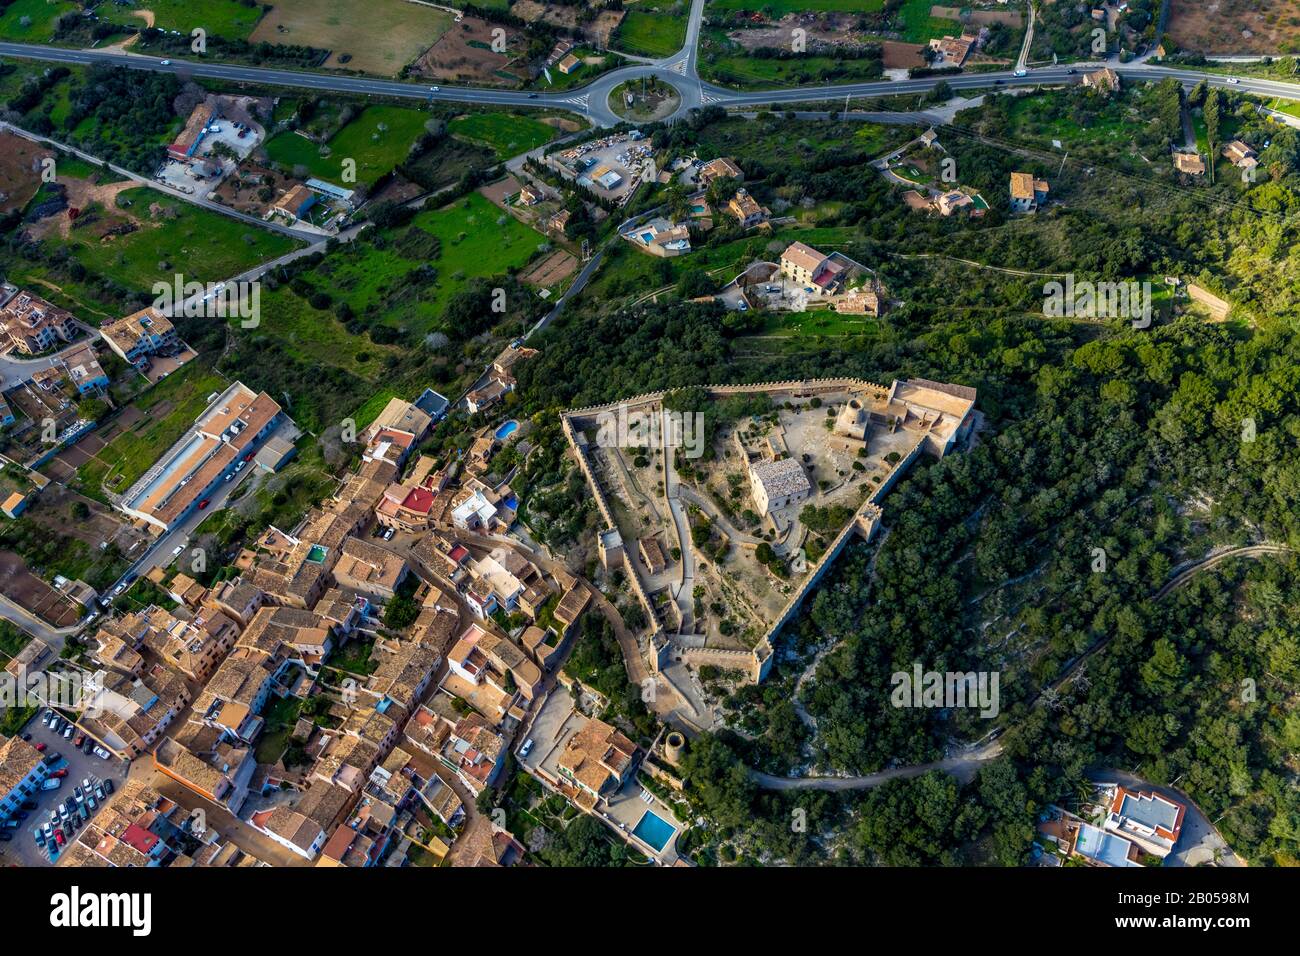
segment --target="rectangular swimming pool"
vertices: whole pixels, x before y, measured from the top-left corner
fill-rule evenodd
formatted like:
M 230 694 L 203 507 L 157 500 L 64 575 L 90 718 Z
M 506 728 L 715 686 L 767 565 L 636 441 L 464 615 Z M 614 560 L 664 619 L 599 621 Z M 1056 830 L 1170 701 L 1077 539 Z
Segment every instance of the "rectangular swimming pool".
M 640 839 L 657 851 L 661 851 L 665 847 L 676 831 L 673 826 L 648 809 L 633 830 L 633 835 Z

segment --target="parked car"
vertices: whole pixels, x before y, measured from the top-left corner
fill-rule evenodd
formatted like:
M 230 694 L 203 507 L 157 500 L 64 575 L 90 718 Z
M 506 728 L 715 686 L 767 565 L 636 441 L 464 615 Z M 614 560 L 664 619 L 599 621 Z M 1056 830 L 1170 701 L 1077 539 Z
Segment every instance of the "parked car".
M 86 777 L 81 780 L 81 786 L 86 790 L 91 790 L 92 784 L 89 778 Z
M 54 751 L 45 756 L 45 763 L 51 765 L 57 763 L 62 757 L 60 752 Z
M 84 744 L 85 740 L 85 734 L 77 734 L 73 742 L 74 746 L 80 748 Z
M 46 843 L 46 837 L 43 830 L 36 830 L 33 836 L 38 847 L 43 848 Z
M 75 729 L 72 724 L 67 724 L 62 733 L 63 739 L 69 739 L 73 736 Z
M 47 748 L 47 744 L 43 742 L 39 742 L 34 745 L 35 749 L 39 752 L 44 752 Z
M 22 739 L 25 741 L 29 741 L 32 739 L 32 735 L 29 733 L 22 734 Z
M 96 746 L 93 750 L 94 755 L 104 760 L 110 760 L 111 756 L 109 752 L 100 747 Z
M 527 757 L 533 746 L 534 742 L 532 738 L 528 738 L 519 751 L 519 757 L 522 758 Z
M 27 800 L 29 801 L 25 801 L 21 804 L 21 808 L 25 810 L 35 810 L 39 807 L 35 801 Z
M 94 789 L 94 795 L 97 800 L 102 802 L 105 798 L 105 792 L 102 786 L 96 786 Z
M 210 499 L 205 498 L 199 502 L 197 506 L 198 510 L 202 510 L 206 508 L 210 502 Z
M 184 545 L 178 545 L 173 549 L 171 553 L 172 557 L 176 557 L 180 555 L 184 548 Z
M 89 755 L 92 753 L 94 746 L 94 741 L 88 738 L 81 748 L 84 755 Z
M 51 778 L 61 779 L 66 777 L 69 771 L 65 768 L 60 769 L 55 771 L 51 774 Z
M 64 846 L 66 842 L 66 838 L 62 829 L 56 829 L 54 832 L 55 841 L 57 846 L 60 847 Z
M 102 784 L 106 794 L 111 795 L 114 793 L 115 786 L 112 779 L 105 779 Z

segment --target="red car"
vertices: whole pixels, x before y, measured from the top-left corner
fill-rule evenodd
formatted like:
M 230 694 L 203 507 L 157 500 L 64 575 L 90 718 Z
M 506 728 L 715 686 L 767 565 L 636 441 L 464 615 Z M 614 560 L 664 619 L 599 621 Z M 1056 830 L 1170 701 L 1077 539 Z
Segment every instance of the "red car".
M 197 507 L 199 511 L 205 509 L 210 502 L 210 499 L 205 498 L 200 501 Z
M 53 778 L 64 778 L 68 776 L 68 770 L 64 768 L 53 772 L 50 776 Z
M 66 843 L 66 839 L 64 835 L 64 831 L 61 829 L 55 829 L 54 835 L 57 846 L 61 847 Z
M 85 734 L 78 734 L 74 739 L 73 744 L 78 748 L 82 746 L 85 740 Z
M 36 750 L 39 752 L 44 752 L 48 746 L 43 742 L 39 742 L 34 745 Z
M 251 462 L 254 457 L 254 453 L 250 452 L 243 457 L 242 461 L 245 463 Z

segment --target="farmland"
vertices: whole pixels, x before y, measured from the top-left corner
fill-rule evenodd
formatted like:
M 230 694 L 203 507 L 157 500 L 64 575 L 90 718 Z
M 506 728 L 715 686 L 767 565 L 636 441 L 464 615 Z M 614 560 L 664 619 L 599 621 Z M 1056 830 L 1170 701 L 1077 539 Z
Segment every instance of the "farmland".
M 627 13 L 612 38 L 611 46 L 621 51 L 641 56 L 656 57 L 667 56 L 679 50 L 685 41 L 686 23 L 685 17 L 662 13 L 655 13 L 632 10 Z
M 771 0 L 757 5 L 751 0 L 711 0 L 707 9 L 710 14 L 723 14 L 760 9 L 771 19 L 779 19 L 789 13 L 816 12 L 872 13 L 883 9 L 885 0 Z
M 218 281 L 240 273 L 265 260 L 281 256 L 295 248 L 296 240 L 198 208 L 145 187 L 136 187 L 117 194 L 117 210 L 105 211 L 108 223 L 138 227 L 122 235 L 110 235 L 95 228 L 94 223 L 74 232 L 68 246 L 70 253 L 88 269 L 135 289 L 148 290 L 155 281 L 168 280 L 177 271 L 185 271 L 187 279 Z
M 435 42 L 452 25 L 453 17 L 446 12 L 403 0 L 277 0 L 250 36 L 252 42 L 304 45 L 333 51 L 327 66 L 392 77 Z
M 1256 53 L 1263 54 L 1293 53 L 1300 52 L 1300 40 L 1295 25 L 1300 14 L 1300 0 L 1223 0 L 1217 3 L 1206 3 L 1201 0 L 1171 0 L 1172 8 L 1167 31 L 1180 48 L 1201 53 L 1240 54 Z
M 61 0 L 52 3 L 47 0 L 16 0 L 0 14 L 0 40 L 34 43 L 47 42 L 53 37 L 55 23 L 62 14 L 77 10 L 77 4 Z
M 140 0 L 133 12 L 103 4 L 99 10 L 101 17 L 111 22 L 134 26 L 152 26 L 164 30 L 174 30 L 187 35 L 197 28 L 202 28 L 210 36 L 247 40 L 263 15 L 262 5 L 251 6 L 232 0 Z M 141 13 L 152 13 L 152 25 Z
M 476 192 L 444 208 L 419 213 L 401 236 L 379 247 L 367 246 L 362 254 L 335 261 L 329 276 L 329 287 L 358 315 L 382 313 L 384 323 L 418 333 L 438 328 L 441 316 L 451 298 L 471 279 L 500 275 L 526 264 L 544 241 L 544 237 L 501 211 Z M 405 279 L 412 269 L 427 264 L 437 268 L 437 281 L 421 288 Z
M 503 159 L 523 153 L 544 145 L 554 138 L 556 132 L 555 128 L 530 117 L 509 113 L 477 113 L 454 118 L 448 125 L 449 131 L 470 141 L 483 144 L 493 149 L 498 158 Z

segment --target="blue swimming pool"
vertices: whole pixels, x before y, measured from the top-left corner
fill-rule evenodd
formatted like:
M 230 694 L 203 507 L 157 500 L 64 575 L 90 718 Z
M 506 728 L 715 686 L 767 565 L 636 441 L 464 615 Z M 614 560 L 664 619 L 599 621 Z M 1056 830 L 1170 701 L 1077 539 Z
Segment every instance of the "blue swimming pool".
M 676 831 L 673 826 L 648 809 L 633 830 L 633 835 L 640 839 L 657 851 L 661 851 L 665 847 Z
M 503 441 L 516 431 L 520 424 L 515 420 L 509 420 L 498 427 L 494 434 L 497 440 Z

